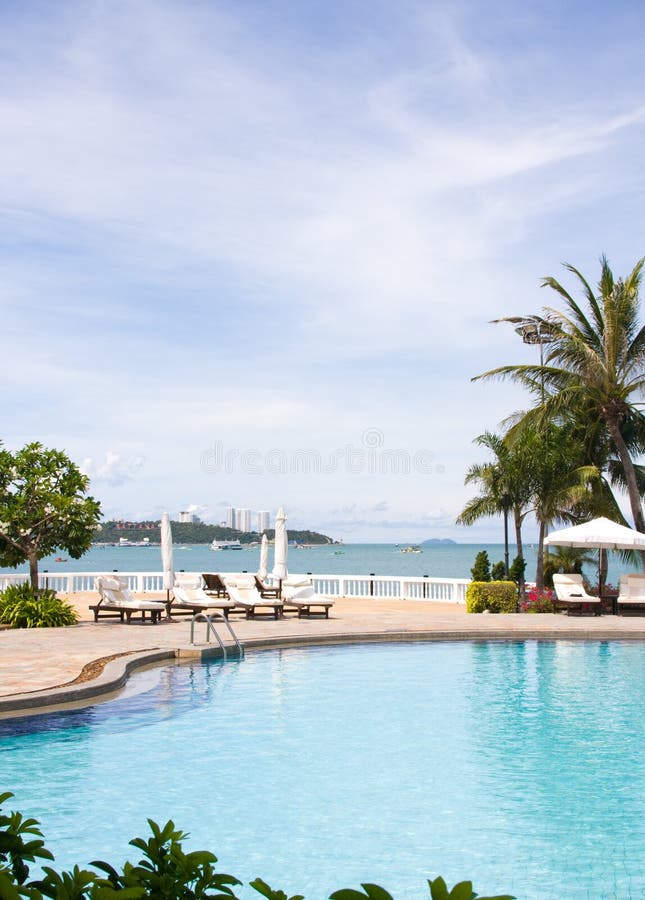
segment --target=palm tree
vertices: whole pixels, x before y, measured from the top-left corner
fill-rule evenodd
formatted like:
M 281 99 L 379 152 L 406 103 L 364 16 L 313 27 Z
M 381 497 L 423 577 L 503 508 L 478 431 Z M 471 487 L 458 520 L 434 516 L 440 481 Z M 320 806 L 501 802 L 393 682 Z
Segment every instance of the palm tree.
M 618 461 L 627 492 L 636 529 L 645 533 L 645 521 L 641 500 L 642 479 L 630 453 L 629 440 L 631 436 L 637 451 L 642 447 L 645 434 L 645 418 L 638 408 L 638 400 L 645 391 L 645 327 L 639 326 L 639 293 L 645 256 L 625 279 L 615 279 L 606 259 L 602 257 L 597 296 L 582 274 L 570 264 L 564 267 L 580 281 L 585 303 L 580 305 L 554 277 L 546 277 L 541 284 L 556 291 L 564 301 L 564 312 L 547 307 L 543 317 L 534 317 L 547 327 L 550 337 L 543 365 L 501 366 L 473 379 L 509 378 L 523 384 L 539 397 L 539 403 L 529 416 L 540 422 L 566 420 L 582 408 L 604 427 Z
M 544 586 L 544 540 L 550 526 L 555 523 L 575 523 L 588 518 L 588 510 L 604 496 L 602 476 L 596 466 L 585 464 L 582 445 L 578 439 L 575 429 L 570 423 L 559 425 L 549 423 L 538 428 L 529 419 L 514 430 L 519 433 L 532 459 L 530 487 L 532 494 L 532 509 L 539 527 L 536 566 L 536 587 L 541 590 Z
M 530 497 L 528 462 L 528 458 L 521 445 L 510 446 L 502 436 L 487 431 L 475 439 L 476 443 L 490 451 L 494 458 L 490 462 L 474 464 L 468 470 L 465 477 L 465 484 L 477 483 L 480 487 L 480 493 L 468 502 L 456 520 L 458 524 L 471 525 L 480 518 L 502 514 L 504 517 L 505 569 L 508 576 L 508 514 L 512 511 L 513 515 L 518 556 L 523 558 L 523 549 L 521 529 Z

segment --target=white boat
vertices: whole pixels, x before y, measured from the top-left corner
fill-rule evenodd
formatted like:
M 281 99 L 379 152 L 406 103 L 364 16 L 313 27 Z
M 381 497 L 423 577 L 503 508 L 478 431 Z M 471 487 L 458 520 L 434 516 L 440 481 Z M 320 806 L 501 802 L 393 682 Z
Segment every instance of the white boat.
M 210 550 L 242 550 L 243 546 L 239 540 L 213 540 L 210 546 Z
M 418 546 L 411 545 L 404 548 L 401 548 L 400 553 L 413 553 L 418 554 L 423 552 L 421 548 Z

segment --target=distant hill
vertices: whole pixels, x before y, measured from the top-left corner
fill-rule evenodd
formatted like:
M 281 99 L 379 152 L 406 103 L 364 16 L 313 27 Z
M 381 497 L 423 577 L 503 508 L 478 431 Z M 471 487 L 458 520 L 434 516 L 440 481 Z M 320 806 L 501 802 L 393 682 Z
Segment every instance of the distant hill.
M 242 532 L 235 529 L 214 525 L 209 525 L 201 522 L 189 523 L 170 522 L 174 543 L 191 544 L 209 544 L 214 540 L 239 540 L 242 544 L 260 541 L 261 537 L 257 532 Z M 151 543 L 160 543 L 160 521 L 133 522 L 106 521 L 101 523 L 100 528 L 96 534 L 95 543 L 111 543 L 118 544 L 120 538 L 140 541 L 147 537 Z M 312 531 L 288 529 L 288 538 L 302 543 L 313 544 L 330 544 L 334 541 L 326 535 Z M 269 541 L 274 538 L 274 530 L 269 528 L 266 532 Z
M 441 539 L 434 538 L 428 539 L 422 542 L 422 546 L 425 546 L 435 544 L 451 544 L 453 545 L 458 543 L 454 540 L 445 538 Z

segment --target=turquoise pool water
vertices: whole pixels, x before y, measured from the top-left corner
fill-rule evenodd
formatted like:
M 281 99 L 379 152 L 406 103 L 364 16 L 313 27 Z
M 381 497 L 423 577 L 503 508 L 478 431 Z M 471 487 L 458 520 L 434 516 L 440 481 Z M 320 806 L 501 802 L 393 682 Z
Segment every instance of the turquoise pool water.
M 625 642 L 534 642 L 528 641 L 357 646 L 255 653 L 240 663 L 169 667 L 134 679 L 140 693 L 86 710 L 0 724 L 1 788 L 15 791 L 13 806 L 38 817 L 59 864 L 137 857 L 126 841 L 146 831 L 146 818 L 172 819 L 191 834 L 189 846 L 216 851 L 222 869 L 247 880 L 259 875 L 273 885 L 314 900 L 369 879 L 385 885 L 397 899 L 428 896 L 425 878 L 442 873 L 450 882 L 470 876 L 478 893 L 511 892 L 523 900 L 641 900 L 645 894 L 645 645 Z

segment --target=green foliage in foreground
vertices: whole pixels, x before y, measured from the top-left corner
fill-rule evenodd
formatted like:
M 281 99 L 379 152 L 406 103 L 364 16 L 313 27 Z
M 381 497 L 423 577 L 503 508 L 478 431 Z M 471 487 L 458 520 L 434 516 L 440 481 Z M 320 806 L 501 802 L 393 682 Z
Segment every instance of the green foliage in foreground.
M 37 819 L 24 818 L 19 812 L 4 813 L 1 806 L 14 795 L 9 792 L 0 795 L 0 899 L 5 900 L 45 900 L 137 900 L 144 897 L 165 900 L 238 900 L 232 888 L 242 883 L 232 875 L 215 872 L 216 856 L 208 851 L 184 852 L 183 842 L 189 835 L 176 829 L 172 820 L 161 827 L 149 818 L 148 822 L 152 836 L 147 839 L 135 838 L 129 843 L 143 855 L 137 864 L 125 862 L 120 872 L 107 862 L 95 861 L 90 864 L 100 872 L 74 867 L 70 872 L 60 872 L 43 864 L 43 878 L 29 881 L 29 863 L 46 860 L 54 861 L 53 854 L 45 847 Z M 442 877 L 428 881 L 431 900 L 474 900 L 479 896 L 473 891 L 471 882 L 460 882 L 449 891 Z M 331 894 L 331 900 L 392 900 L 391 895 L 377 884 L 361 884 L 362 890 L 342 889 Z M 258 877 L 249 884 L 267 900 L 305 900 L 302 895 L 287 896 L 285 892 L 274 889 Z M 511 895 L 501 895 L 496 897 L 482 897 L 477 900 L 516 900 Z
M 52 590 L 43 590 L 35 591 L 29 581 L 19 584 L 9 585 L 0 595 L 0 623 L 16 628 L 59 627 L 77 624 L 77 616 L 72 606 L 57 597 L 56 592 Z
M 494 613 L 516 613 L 518 599 L 517 585 L 511 581 L 478 582 L 473 580 L 469 585 L 466 592 L 466 607 L 468 613 L 480 613 L 487 611 Z

